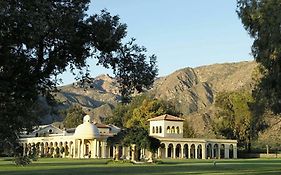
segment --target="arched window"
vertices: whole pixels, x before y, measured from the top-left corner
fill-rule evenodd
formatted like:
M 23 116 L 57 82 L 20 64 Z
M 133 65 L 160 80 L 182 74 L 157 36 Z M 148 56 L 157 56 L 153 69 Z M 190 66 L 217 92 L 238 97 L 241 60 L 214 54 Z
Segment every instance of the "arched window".
M 152 132 L 153 133 L 155 133 L 155 127 L 153 125 Z
M 175 128 L 176 127 L 172 126 L 171 131 L 171 133 L 175 133 Z
M 178 126 L 176 128 L 176 133 L 179 134 L 180 132 L 180 130 Z
M 158 126 L 156 126 L 156 133 L 158 133 Z
M 159 133 L 162 133 L 162 128 L 163 127 L 159 126 Z
M 170 126 L 168 126 L 167 129 L 167 133 L 170 133 Z

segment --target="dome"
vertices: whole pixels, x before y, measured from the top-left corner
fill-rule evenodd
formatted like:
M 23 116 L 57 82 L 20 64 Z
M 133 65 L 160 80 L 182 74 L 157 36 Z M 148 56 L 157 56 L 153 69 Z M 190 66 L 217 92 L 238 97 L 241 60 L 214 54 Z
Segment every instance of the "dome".
M 83 120 L 83 124 L 80 124 L 76 129 L 74 135 L 75 137 L 84 138 L 88 139 L 95 138 L 98 136 L 99 136 L 99 131 L 97 127 L 93 124 L 91 122 L 91 117 L 89 115 L 85 115 L 87 116 L 84 116 Z

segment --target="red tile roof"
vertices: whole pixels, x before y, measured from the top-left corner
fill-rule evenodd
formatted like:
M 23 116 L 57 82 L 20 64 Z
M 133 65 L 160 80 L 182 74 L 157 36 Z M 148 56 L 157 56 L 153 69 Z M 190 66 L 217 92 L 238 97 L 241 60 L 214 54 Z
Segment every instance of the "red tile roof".
M 165 114 L 163 115 L 149 119 L 148 121 L 157 121 L 161 120 L 174 121 L 184 121 L 184 119 L 174 116 L 167 114 Z
M 97 127 L 98 128 L 111 128 L 107 125 L 99 123 L 95 123 L 95 124 Z

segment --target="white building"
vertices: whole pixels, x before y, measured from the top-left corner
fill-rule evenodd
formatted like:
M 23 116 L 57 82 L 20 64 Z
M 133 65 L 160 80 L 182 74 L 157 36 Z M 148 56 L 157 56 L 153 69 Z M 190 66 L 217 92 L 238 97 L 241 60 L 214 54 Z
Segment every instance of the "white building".
M 130 147 L 124 147 L 117 145 L 112 146 L 107 144 L 107 139 L 116 135 L 121 129 L 113 125 L 93 124 L 90 116 L 86 115 L 83 120 L 83 124 L 74 129 L 63 130 L 50 125 L 41 126 L 36 130 L 31 133 L 21 135 L 20 141 L 23 147 L 23 155 L 31 154 L 33 151 L 37 151 L 38 156 L 80 158 L 116 158 L 131 159 L 135 160 L 134 145 Z M 237 140 L 215 139 L 205 139 L 183 138 L 183 119 L 169 115 L 163 115 L 161 116 L 149 119 L 150 125 L 150 135 L 157 138 L 161 141 L 161 146 L 158 150 L 155 156 L 158 158 L 192 158 L 196 159 L 219 158 L 237 158 Z M 141 157 L 148 157 L 152 155 L 146 150 L 141 150 Z

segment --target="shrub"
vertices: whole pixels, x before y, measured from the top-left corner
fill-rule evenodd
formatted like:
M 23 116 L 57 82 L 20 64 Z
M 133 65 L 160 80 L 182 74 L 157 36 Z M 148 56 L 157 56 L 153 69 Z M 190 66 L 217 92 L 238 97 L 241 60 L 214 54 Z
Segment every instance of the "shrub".
M 15 163 L 16 165 L 25 166 L 32 163 L 31 162 L 31 161 L 29 157 L 27 156 L 19 156 L 15 157 Z

